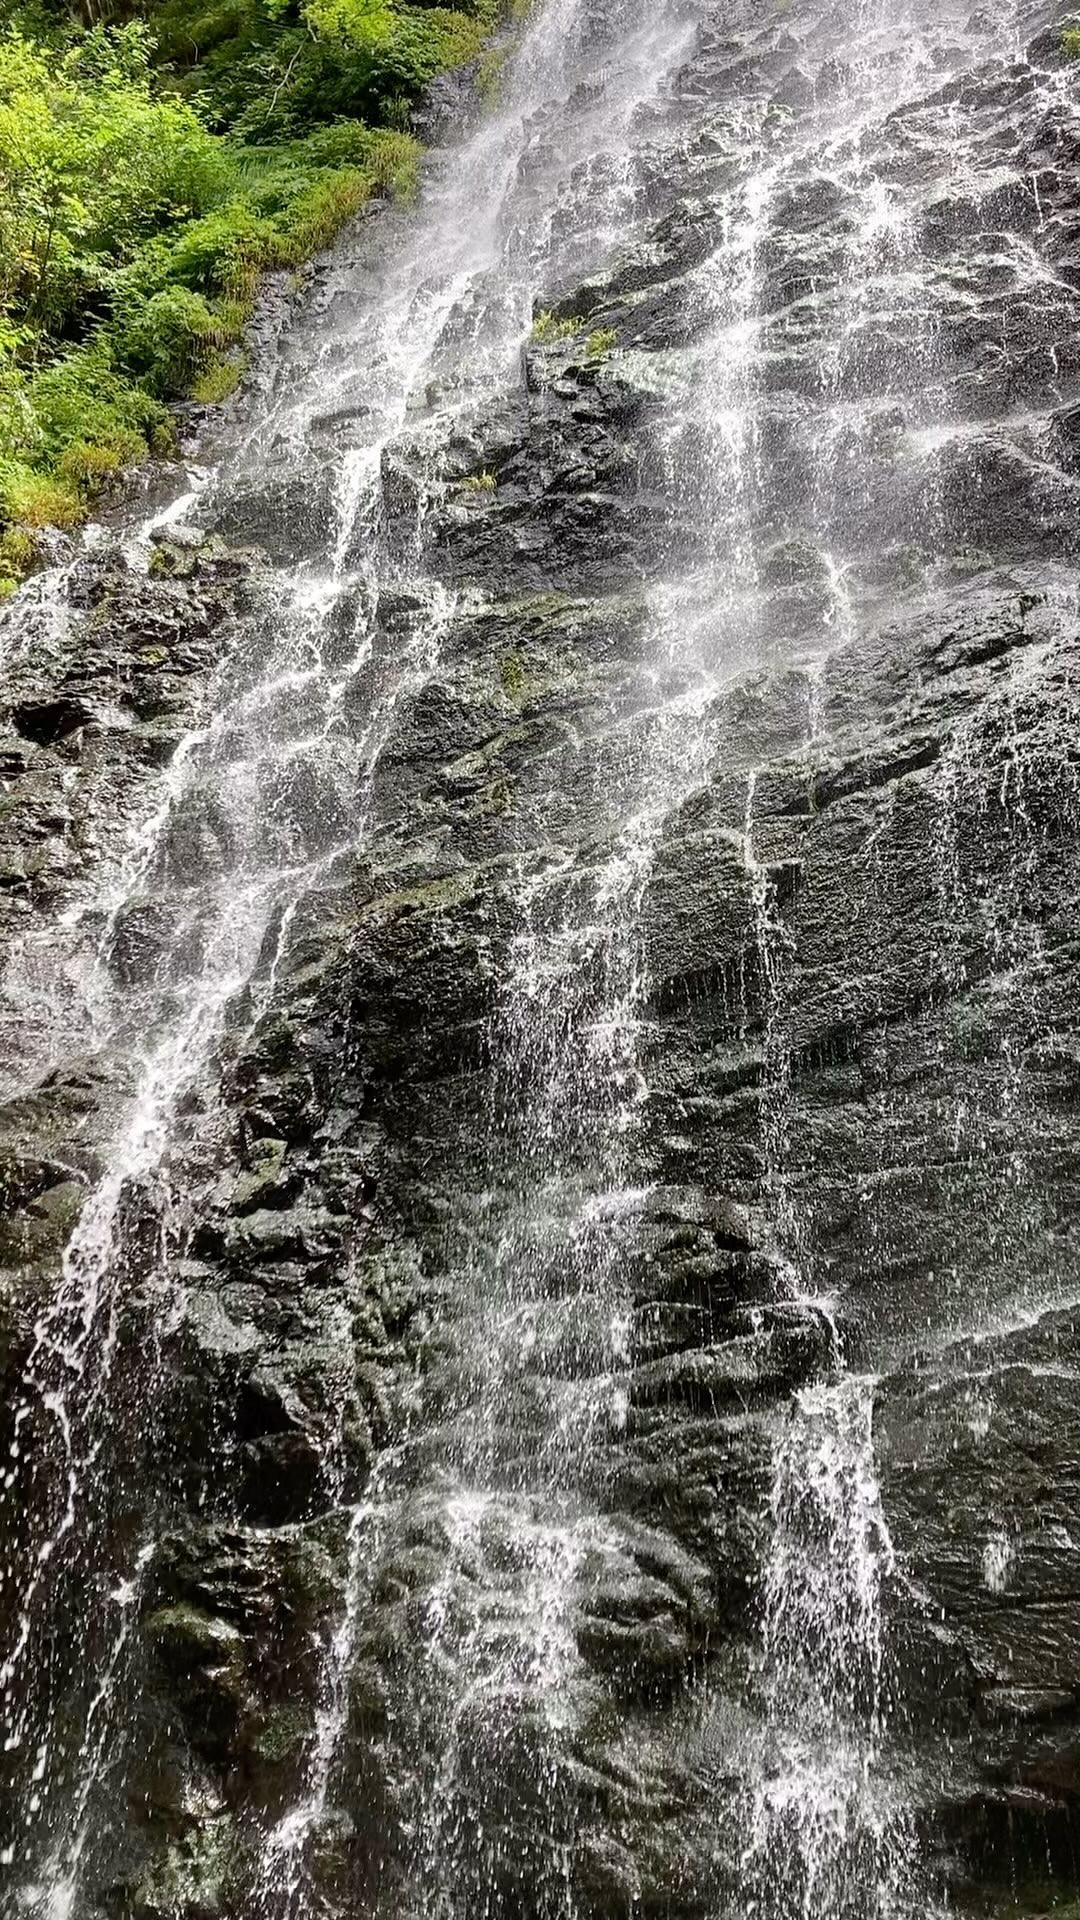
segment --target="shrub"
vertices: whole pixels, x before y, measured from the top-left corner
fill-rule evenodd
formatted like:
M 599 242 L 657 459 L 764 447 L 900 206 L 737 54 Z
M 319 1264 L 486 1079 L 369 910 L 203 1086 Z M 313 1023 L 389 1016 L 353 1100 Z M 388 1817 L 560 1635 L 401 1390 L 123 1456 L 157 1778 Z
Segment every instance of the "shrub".
M 179 394 L 221 341 L 221 331 L 204 297 L 182 285 L 172 285 L 152 295 L 116 335 L 115 350 L 120 365 L 145 379 L 155 395 Z
M 164 451 L 171 439 L 168 413 L 146 390 L 121 376 L 114 367 L 106 343 L 100 341 L 90 347 L 71 352 L 32 378 L 29 391 L 41 457 L 50 465 L 59 460 L 68 445 L 79 440 L 113 448 L 126 461 L 139 457 L 149 446 Z
M 37 541 L 27 528 L 9 527 L 0 537 L 0 578 L 13 584 L 36 564 L 38 556 Z
M 87 303 L 101 311 L 107 306 L 110 274 L 157 227 L 202 211 L 222 192 L 229 159 L 187 104 L 174 98 L 152 99 L 144 75 L 127 78 L 134 58 L 129 28 L 107 40 L 99 30 L 96 47 L 115 46 L 119 64 L 89 84 L 79 70 L 78 50 L 55 63 L 16 34 L 0 39 L 0 174 L 6 186 L 0 205 L 0 309 L 54 333 L 63 333 Z
M 11 456 L 32 446 L 38 435 L 24 375 L 18 363 L 18 355 L 27 338 L 26 330 L 10 327 L 0 315 L 0 458 Z
M 293 267 L 325 246 L 342 225 L 369 198 L 370 182 L 357 169 L 341 169 L 300 185 L 287 199 L 273 223 L 273 238 L 268 249 L 268 263 Z
M 57 476 L 62 481 L 69 481 L 81 492 L 92 498 L 101 488 L 107 479 L 116 473 L 124 464 L 124 454 L 115 446 L 105 446 L 86 441 L 75 441 L 65 448 L 57 464 Z

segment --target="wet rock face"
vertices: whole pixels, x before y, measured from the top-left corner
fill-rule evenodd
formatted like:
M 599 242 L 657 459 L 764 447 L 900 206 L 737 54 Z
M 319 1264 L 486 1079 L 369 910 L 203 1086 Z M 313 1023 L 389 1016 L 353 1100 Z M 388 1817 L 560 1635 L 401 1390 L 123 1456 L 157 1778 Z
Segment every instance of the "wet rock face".
M 1080 638 L 1075 607 L 1076 84 L 1043 9 L 1027 10 L 1023 56 L 977 18 L 920 18 L 926 59 L 907 63 L 907 31 L 853 46 L 850 19 L 793 8 L 774 25 L 702 7 L 666 85 L 637 112 L 623 245 L 536 290 L 546 320 L 465 408 L 430 386 L 380 452 L 379 517 L 347 528 L 350 572 L 324 631 L 325 708 L 312 693 L 310 630 L 282 666 L 274 616 L 289 569 L 308 565 L 316 605 L 340 495 L 329 448 L 363 434 L 364 404 L 326 407 L 311 472 L 249 470 L 213 507 L 222 528 L 272 552 L 276 575 L 216 544 L 164 543 L 149 577 L 93 555 L 75 569 L 71 626 L 9 670 L 0 751 L 0 899 L 18 1051 L 0 1124 L 0 1368 L 16 1434 L 84 1351 L 49 1341 L 57 1267 L 129 1124 L 148 1035 L 169 1040 L 262 844 L 282 891 L 238 985 L 225 972 L 219 1037 L 114 1201 L 116 1338 L 92 1315 L 116 1446 L 54 1628 L 34 1627 L 45 1679 L 9 1763 L 18 1797 L 44 1727 L 80 1820 L 91 1807 L 77 1920 L 350 1920 L 435 1909 L 517 1920 L 789 1915 L 813 1865 L 836 1920 L 874 1920 L 874 1874 L 1004 1912 L 1011 1872 L 1034 1914 L 1068 1888 L 1080 1790 L 1076 1247 Z M 819 1449 L 802 1550 L 837 1512 L 863 1531 L 825 1544 L 873 1593 L 852 1631 L 850 1696 L 820 1652 L 853 1597 L 840 1583 L 783 1610 L 783 1532 L 794 1436 L 858 1375 L 877 1460 Z M 86 922 L 130 1011 L 98 1050 L 61 928 L 151 804 L 200 711 L 244 741 L 246 775 L 180 785 L 141 877 Z M 769 1785 L 790 1778 L 789 1716 L 821 1768 L 855 1711 L 889 1857 L 860 1801 L 850 1859 L 770 1826 Z M 82 1803 L 95 1668 L 113 1661 L 119 1744 Z M 310 351 L 332 351 L 334 287 L 375 278 L 357 240 L 314 291 Z M 43 1424 L 28 1486 L 60 1528 L 63 1448 Z M 604 174 L 583 143 L 566 202 L 575 219 Z M 78 1628 L 116 1563 L 138 1573 L 91 1630 Z M 808 1690 L 775 1672 L 805 1630 Z M 528 159 L 542 177 L 554 128 L 539 117 Z M 603 94 L 574 93 L 571 131 Z M 17 1634 L 22 1586 L 1 1595 Z
M 121 1051 L 111 1061 L 94 1054 L 93 1011 L 81 1001 L 80 973 L 86 951 L 106 947 L 118 977 L 134 987 L 176 928 L 168 904 L 138 898 L 138 844 L 130 864 L 137 891 L 123 903 L 109 899 L 108 877 L 146 812 L 164 799 L 176 746 L 203 716 L 213 680 L 253 613 L 258 598 L 252 559 L 201 536 L 182 547 L 159 544 L 150 578 L 108 543 L 68 563 L 65 599 L 43 631 L 28 609 L 24 651 L 15 645 L 4 668 L 2 792 L 0 796 L 0 920 L 3 954 L 0 1000 L 5 1036 L 0 1162 L 4 1199 L 4 1340 L 17 1353 L 54 1275 L 54 1262 L 96 1177 L 130 1086 L 131 1068 Z

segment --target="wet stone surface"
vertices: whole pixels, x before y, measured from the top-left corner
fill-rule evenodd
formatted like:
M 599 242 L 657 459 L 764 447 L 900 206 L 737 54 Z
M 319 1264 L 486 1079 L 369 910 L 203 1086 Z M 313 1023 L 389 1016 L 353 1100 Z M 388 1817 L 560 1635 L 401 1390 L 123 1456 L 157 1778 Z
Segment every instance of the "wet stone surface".
M 0 1119 L 0 1358 L 13 1468 L 0 1500 L 2 1668 L 20 1914 L 90 1920 L 460 1920 L 672 1920 L 922 1920 L 942 1907 L 1038 1915 L 1073 1898 L 1080 1731 L 1076 1299 L 1080 658 L 1075 571 L 1078 85 L 1050 8 L 1026 7 L 1017 25 L 914 5 L 904 21 L 794 6 L 773 23 L 698 4 L 678 19 L 563 2 L 536 16 L 496 112 L 429 183 L 426 200 L 342 239 L 191 517 L 146 572 L 102 549 L 75 562 L 56 631 L 33 620 L 6 673 L 0 743 L 0 920 L 11 1071 Z

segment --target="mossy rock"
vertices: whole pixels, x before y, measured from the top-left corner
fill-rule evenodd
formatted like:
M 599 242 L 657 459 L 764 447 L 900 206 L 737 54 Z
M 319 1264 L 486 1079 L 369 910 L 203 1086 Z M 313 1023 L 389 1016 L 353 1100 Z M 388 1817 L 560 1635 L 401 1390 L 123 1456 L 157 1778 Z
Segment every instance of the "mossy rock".
M 239 1630 L 228 1622 L 187 1603 L 178 1603 L 155 1610 L 145 1619 L 144 1629 L 159 1658 L 173 1671 L 185 1673 L 209 1666 L 217 1671 L 242 1668 L 244 1658 L 244 1639 Z
M 233 1210 L 244 1212 L 267 1200 L 280 1185 L 287 1149 L 286 1141 L 273 1137 L 267 1136 L 254 1142 L 250 1152 L 251 1166 L 226 1182 L 227 1190 L 225 1197 Z
M 217 1814 L 192 1827 L 183 1837 L 168 1841 L 164 1857 L 154 1863 L 132 1890 L 130 1898 L 130 1920 L 190 1920 L 216 1920 L 227 1913 L 228 1890 L 236 1862 L 237 1840 L 231 1816 Z
M 218 535 L 208 535 L 195 531 L 187 533 L 177 533 L 156 539 L 149 561 L 149 572 L 153 577 L 182 579 L 194 576 L 206 565 L 218 563 L 229 555 L 230 550 L 226 542 Z
M 273 1711 L 268 1717 L 252 1743 L 252 1753 L 257 1760 L 271 1767 L 281 1766 L 297 1758 L 303 1751 L 310 1733 L 310 1718 L 300 1707 L 287 1705 Z
M 300 1536 L 295 1539 L 281 1570 L 282 1594 L 289 1611 L 309 1629 L 312 1623 L 335 1616 L 343 1603 L 345 1541 L 329 1543 L 322 1540 Z

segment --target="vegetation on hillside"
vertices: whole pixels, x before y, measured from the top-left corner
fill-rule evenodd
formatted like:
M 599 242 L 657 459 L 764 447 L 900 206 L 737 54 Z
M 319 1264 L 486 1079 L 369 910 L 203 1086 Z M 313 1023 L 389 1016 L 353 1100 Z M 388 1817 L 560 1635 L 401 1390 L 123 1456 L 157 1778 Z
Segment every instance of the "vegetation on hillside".
M 408 191 L 416 178 L 418 147 L 407 131 L 411 107 L 438 72 L 474 59 L 494 25 L 499 0 L 460 0 L 452 7 L 369 0 L 144 0 L 140 9 L 87 0 L 77 18 L 46 0 L 0 1 L 0 591 L 32 562 L 36 527 L 74 523 L 115 470 L 171 442 L 169 401 L 187 393 L 209 402 L 225 397 L 242 372 L 242 338 L 263 269 L 297 264 L 320 247 L 375 190 Z

